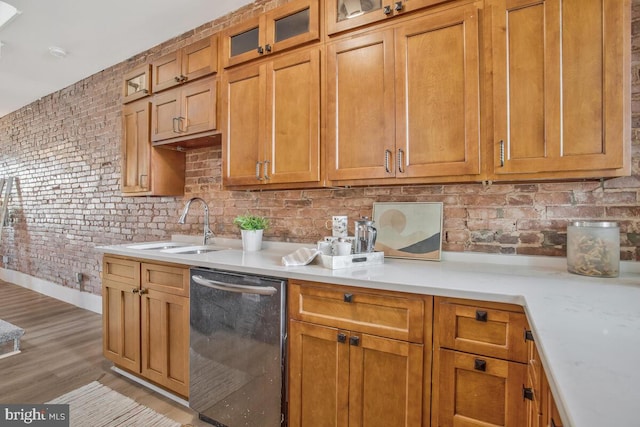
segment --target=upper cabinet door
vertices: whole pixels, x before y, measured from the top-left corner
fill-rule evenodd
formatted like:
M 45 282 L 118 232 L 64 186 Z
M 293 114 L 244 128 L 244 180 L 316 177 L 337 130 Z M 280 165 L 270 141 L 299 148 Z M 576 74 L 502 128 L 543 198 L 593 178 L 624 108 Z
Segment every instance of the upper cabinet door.
M 154 93 L 158 92 L 195 79 L 217 72 L 218 64 L 218 36 L 214 35 L 163 56 L 152 62 L 152 71 L 153 81 L 152 88 Z
M 630 134 L 630 78 L 629 74 L 630 40 L 630 5 L 628 0 L 496 0 L 493 7 L 494 135 L 494 171 L 496 175 L 533 174 L 538 177 L 554 177 L 564 172 L 578 171 L 580 176 L 602 176 L 599 171 L 628 169 Z
M 320 175 L 320 50 L 316 48 L 277 57 L 266 64 L 267 87 L 266 92 L 266 131 L 264 153 L 260 158 L 263 162 L 265 183 L 319 182 Z
M 124 76 L 123 83 L 123 102 L 126 103 L 145 97 L 151 94 L 151 67 L 148 63 L 131 71 Z
M 452 0 L 401 0 L 397 1 L 389 0 L 328 0 L 326 3 L 326 11 L 327 33 L 331 35 L 336 33 L 353 29 L 362 26 L 395 17 L 405 13 L 441 3 L 444 3 Z
M 478 16 L 479 10 L 474 5 L 453 9 L 408 22 L 398 27 L 395 33 L 396 53 L 396 177 L 451 176 L 480 173 L 480 122 Z
M 319 5 L 318 0 L 295 0 L 259 16 L 245 21 L 224 31 L 222 38 L 223 65 L 225 68 L 267 55 L 281 51 L 312 41 L 319 40 L 320 35 L 319 12 Z
M 327 174 L 329 180 L 342 180 L 365 179 L 393 177 L 395 171 L 393 157 L 395 146 L 394 69 L 393 30 L 385 30 L 350 39 L 339 41 L 328 46 L 327 61 Z

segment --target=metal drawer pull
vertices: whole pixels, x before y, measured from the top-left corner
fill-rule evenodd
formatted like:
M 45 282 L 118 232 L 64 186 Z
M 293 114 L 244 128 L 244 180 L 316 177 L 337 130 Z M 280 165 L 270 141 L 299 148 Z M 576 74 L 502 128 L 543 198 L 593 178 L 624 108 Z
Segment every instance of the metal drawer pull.
M 360 338 L 356 336 L 352 336 L 354 337 L 350 337 L 350 345 L 354 346 L 358 346 L 359 344 Z
M 525 341 L 535 341 L 531 330 L 525 330 L 524 335 Z
M 389 149 L 385 149 L 385 152 L 384 165 L 386 173 L 391 173 L 390 167 L 389 165 L 391 152 Z
M 266 180 L 270 180 L 271 178 L 268 173 L 269 171 L 269 165 L 270 161 L 269 160 L 265 160 L 264 163 L 264 179 Z
M 403 165 L 404 159 L 404 150 L 402 149 L 398 149 L 398 157 L 397 162 L 398 172 L 403 173 L 404 173 Z
M 345 293 L 343 297 L 343 301 L 349 303 L 353 302 L 353 294 L 349 293 Z
M 346 334 L 342 333 L 338 333 L 337 336 L 337 342 L 342 343 L 346 343 L 346 338 L 347 338 Z
M 488 315 L 486 311 L 480 310 L 476 310 L 476 314 L 475 317 L 476 321 L 487 322 L 487 319 Z
M 399 12 L 402 11 L 403 7 L 403 5 L 401 1 L 397 1 L 396 3 L 395 1 L 395 8 L 394 6 L 395 11 Z
M 256 161 L 256 179 L 258 180 L 262 180 L 262 177 L 260 175 L 260 169 L 261 163 L 260 161 Z
M 247 285 L 239 285 L 221 282 L 213 280 L 205 279 L 201 276 L 195 274 L 192 278 L 194 282 L 200 285 L 224 291 L 240 293 L 263 295 L 273 295 L 277 293 L 277 289 L 274 287 L 251 286 Z
M 534 400 L 534 395 L 533 390 L 534 389 L 530 388 L 523 387 L 523 399 Z
M 390 15 L 392 12 L 391 6 L 388 5 L 383 8 L 383 13 L 386 15 Z
M 486 370 L 486 361 L 481 359 L 475 359 L 474 364 L 474 369 L 480 371 L 485 372 Z

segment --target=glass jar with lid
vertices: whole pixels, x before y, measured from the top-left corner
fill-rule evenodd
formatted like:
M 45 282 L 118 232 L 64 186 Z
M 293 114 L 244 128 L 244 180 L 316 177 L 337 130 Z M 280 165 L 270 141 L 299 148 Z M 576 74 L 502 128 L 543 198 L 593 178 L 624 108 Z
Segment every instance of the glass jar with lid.
M 570 223 L 567 229 L 567 267 L 569 272 L 582 275 L 600 277 L 617 277 L 619 273 L 620 243 L 619 223 L 606 221 L 575 221 Z

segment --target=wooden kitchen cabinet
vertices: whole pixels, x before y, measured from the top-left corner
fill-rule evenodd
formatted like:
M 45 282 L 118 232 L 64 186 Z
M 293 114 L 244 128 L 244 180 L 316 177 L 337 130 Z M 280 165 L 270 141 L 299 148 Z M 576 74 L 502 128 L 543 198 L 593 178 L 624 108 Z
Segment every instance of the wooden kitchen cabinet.
M 103 262 L 103 351 L 106 358 L 113 361 L 115 365 L 164 387 L 182 396 L 188 397 L 189 384 L 189 268 L 177 266 L 151 263 L 109 256 L 105 256 Z
M 434 308 L 434 362 L 433 369 L 432 426 L 452 426 L 456 425 L 475 426 L 505 426 L 517 427 L 526 425 L 528 416 L 524 390 L 527 380 L 527 344 L 525 340 L 526 319 L 519 306 L 477 302 L 436 297 Z
M 429 419 L 430 373 L 430 328 L 425 328 L 425 324 L 430 324 L 432 298 L 410 298 L 388 293 L 364 292 L 342 287 L 290 281 L 289 286 L 289 426 L 422 426 L 422 419 Z M 416 342 L 391 338 L 391 336 L 412 337 Z
M 320 178 L 320 49 L 312 48 L 278 56 L 264 62 L 246 65 L 225 72 L 223 79 L 223 98 L 227 100 L 223 107 L 223 182 L 225 186 L 258 186 L 302 183 L 317 186 Z
M 151 104 L 147 98 L 126 104 L 123 108 L 123 124 L 121 164 L 121 188 L 123 195 L 128 196 L 154 195 L 158 196 L 173 195 L 183 195 L 184 189 L 185 154 L 177 151 L 161 150 L 152 146 L 150 135 Z
M 162 141 L 178 141 L 193 138 L 197 135 L 210 134 L 216 131 L 217 123 L 217 78 L 213 76 L 208 78 L 187 84 L 155 95 L 152 99 L 152 128 L 151 139 L 155 143 Z
M 479 49 L 478 8 L 474 5 L 466 5 L 406 21 L 396 26 L 328 44 L 327 64 L 327 123 L 336 124 L 327 130 L 327 178 L 332 181 L 361 183 L 388 183 L 421 182 L 449 177 L 459 180 L 476 180 L 480 170 Z
M 615 1 L 599 0 L 491 0 L 492 26 L 494 135 L 493 153 L 495 179 L 523 179 L 577 177 L 599 177 L 628 175 L 630 170 L 630 73 L 630 2 L 626 0 Z
M 218 35 L 216 34 L 205 39 L 198 41 L 161 57 L 151 63 L 152 69 L 152 91 L 156 93 L 217 72 L 218 68 Z
M 452 0 L 403 0 L 399 1 L 389 0 L 328 0 L 326 8 L 326 19 L 327 33 L 330 35 L 337 33 L 354 29 L 362 26 L 379 22 L 430 6 L 445 3 Z
M 227 29 L 222 34 L 222 61 L 225 68 L 268 55 L 286 50 L 306 43 L 320 40 L 319 0 L 294 0 L 279 7 Z
M 126 103 L 131 102 L 150 95 L 151 93 L 151 67 L 149 63 L 128 72 L 123 79 L 123 102 Z

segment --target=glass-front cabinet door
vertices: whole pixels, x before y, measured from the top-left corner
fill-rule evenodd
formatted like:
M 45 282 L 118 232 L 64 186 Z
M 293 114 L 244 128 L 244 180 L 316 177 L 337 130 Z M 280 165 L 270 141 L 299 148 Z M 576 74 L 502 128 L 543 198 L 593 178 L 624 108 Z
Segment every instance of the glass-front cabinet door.
M 327 3 L 327 30 L 328 34 L 334 34 L 340 32 L 349 30 L 396 16 L 426 7 L 447 2 L 452 0 L 339 0 L 329 0 Z
M 226 30 L 223 35 L 223 61 L 224 67 L 232 66 L 273 53 L 281 51 L 309 42 L 319 40 L 319 9 L 318 0 L 295 0 L 259 16 L 245 21 Z
M 123 94 L 124 98 L 122 102 L 127 103 L 147 96 L 151 93 L 150 86 L 151 81 L 150 76 L 151 66 L 147 64 L 131 71 L 124 76 L 123 83 Z

